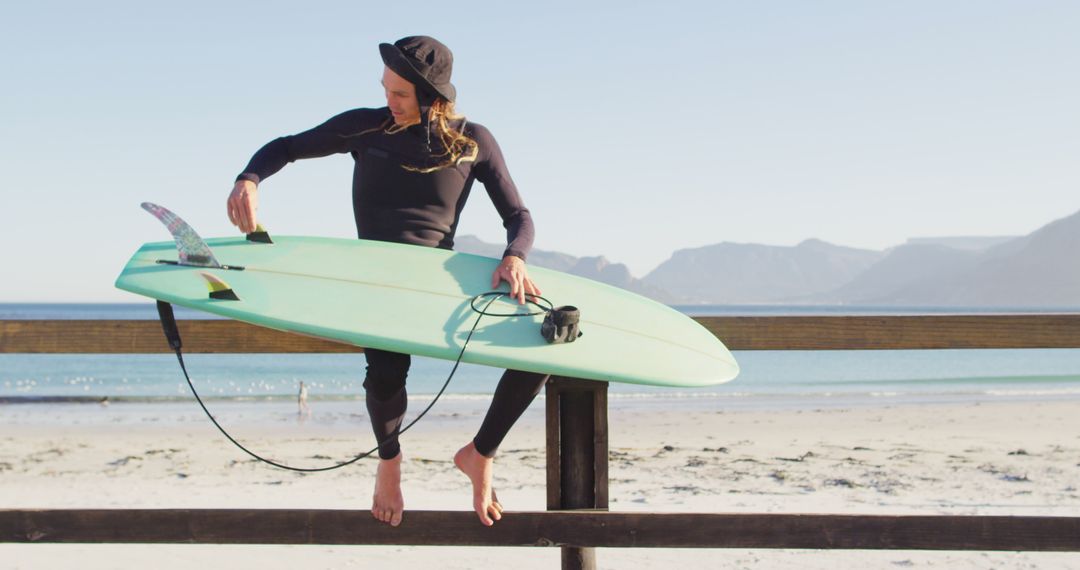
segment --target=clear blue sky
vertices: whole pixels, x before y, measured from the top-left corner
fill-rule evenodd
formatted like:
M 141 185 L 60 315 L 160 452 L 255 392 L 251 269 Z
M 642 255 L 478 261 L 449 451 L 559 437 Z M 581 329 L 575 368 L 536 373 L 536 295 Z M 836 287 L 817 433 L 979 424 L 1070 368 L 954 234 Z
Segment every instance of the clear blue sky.
M 1080 1 L 858 1 L 745 2 L 170 2 L 35 2 L 5 6 L 0 15 L 0 238 L 7 253 L 0 301 L 136 301 L 137 297 L 112 289 L 112 281 L 139 243 L 169 239 L 163 227 L 137 206 L 147 199 L 170 207 L 208 237 L 232 234 L 223 205 L 234 178 L 257 148 L 278 135 L 299 132 L 347 108 L 383 105 L 377 44 L 411 34 L 434 35 L 453 49 L 460 110 L 495 133 L 538 227 L 536 247 L 581 255 L 605 255 L 642 276 L 678 249 L 728 241 L 793 245 L 811 236 L 842 245 L 882 249 L 916 236 L 1024 234 L 1080 208 Z M 261 218 L 273 233 L 353 237 L 350 195 L 351 158 L 344 155 L 293 164 L 261 185 Z M 458 231 L 496 242 L 505 237 L 493 207 L 478 186 Z

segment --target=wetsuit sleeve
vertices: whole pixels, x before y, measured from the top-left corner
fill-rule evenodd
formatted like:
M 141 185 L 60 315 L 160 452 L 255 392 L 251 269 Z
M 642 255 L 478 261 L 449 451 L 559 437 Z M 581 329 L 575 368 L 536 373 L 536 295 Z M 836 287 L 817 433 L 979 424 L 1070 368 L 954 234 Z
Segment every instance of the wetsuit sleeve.
M 476 179 L 483 183 L 486 190 L 500 216 L 507 231 L 507 247 L 503 255 L 513 255 L 525 260 L 532 246 L 534 237 L 534 227 L 530 212 L 525 206 L 507 169 L 501 150 L 494 138 L 488 130 L 476 124 L 475 139 L 479 146 L 478 162 L 475 167 Z
M 256 152 L 237 180 L 248 180 L 257 184 L 280 170 L 288 163 L 301 159 L 321 157 L 350 151 L 352 139 L 358 134 L 366 130 L 379 127 L 385 116 L 374 109 L 355 109 L 338 115 L 311 129 L 294 135 L 277 138 L 265 145 Z

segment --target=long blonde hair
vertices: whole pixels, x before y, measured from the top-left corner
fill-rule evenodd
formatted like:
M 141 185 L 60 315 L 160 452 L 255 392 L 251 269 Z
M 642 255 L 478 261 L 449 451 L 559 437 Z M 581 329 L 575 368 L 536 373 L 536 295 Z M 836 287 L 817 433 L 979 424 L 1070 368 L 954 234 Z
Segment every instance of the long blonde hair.
M 428 119 L 430 124 L 435 124 L 444 151 L 434 156 L 441 157 L 446 156 L 446 160 L 434 166 L 421 168 L 402 164 L 402 168 L 411 171 L 421 173 L 431 173 L 452 166 L 457 166 L 464 162 L 475 161 L 478 155 L 478 142 L 464 134 L 464 115 L 457 114 L 454 108 L 454 103 L 439 97 L 430 107 Z M 399 126 L 390 120 L 385 128 L 386 133 L 393 134 L 404 130 L 408 126 Z M 462 120 L 460 130 L 452 127 L 450 121 Z

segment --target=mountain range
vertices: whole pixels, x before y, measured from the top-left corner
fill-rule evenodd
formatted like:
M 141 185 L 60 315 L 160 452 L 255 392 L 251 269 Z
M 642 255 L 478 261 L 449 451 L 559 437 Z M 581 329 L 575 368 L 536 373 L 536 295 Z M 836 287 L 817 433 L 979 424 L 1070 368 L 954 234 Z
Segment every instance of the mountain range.
M 583 276 L 636 292 L 667 304 L 746 304 L 1049 308 L 1080 307 L 1080 259 L 1076 258 L 1080 240 L 1080 211 L 1023 236 L 912 238 L 903 244 L 882 250 L 856 249 L 809 238 L 794 247 L 726 242 L 678 251 L 642 278 L 635 278 L 624 264 L 614 263 L 602 256 L 578 258 L 564 253 L 532 250 L 528 263 Z M 486 243 L 471 235 L 458 238 L 456 250 L 494 257 L 500 257 L 504 246 Z

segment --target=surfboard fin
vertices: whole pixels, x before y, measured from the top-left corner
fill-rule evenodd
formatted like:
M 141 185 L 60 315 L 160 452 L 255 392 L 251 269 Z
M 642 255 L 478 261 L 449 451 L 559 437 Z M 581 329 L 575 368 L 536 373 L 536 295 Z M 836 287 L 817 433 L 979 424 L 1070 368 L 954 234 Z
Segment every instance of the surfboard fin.
M 205 272 L 199 272 L 200 276 L 206 281 L 209 291 L 209 298 L 220 300 L 240 300 L 230 286 L 223 280 L 212 274 Z
M 268 232 L 261 224 L 257 224 L 255 231 L 250 233 L 246 234 L 246 240 L 256 243 L 272 244 L 273 242 Z
M 148 202 L 143 202 L 141 207 L 156 217 L 168 228 L 176 243 L 178 252 L 180 265 L 215 268 L 222 268 L 221 264 L 217 261 L 209 247 L 201 237 L 182 219 L 164 207 Z

